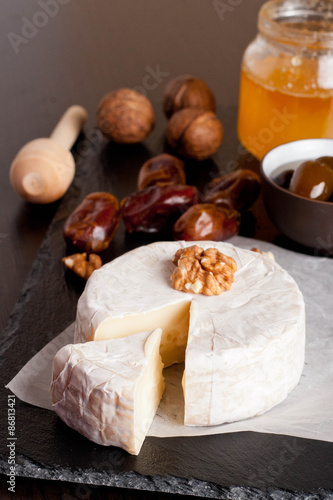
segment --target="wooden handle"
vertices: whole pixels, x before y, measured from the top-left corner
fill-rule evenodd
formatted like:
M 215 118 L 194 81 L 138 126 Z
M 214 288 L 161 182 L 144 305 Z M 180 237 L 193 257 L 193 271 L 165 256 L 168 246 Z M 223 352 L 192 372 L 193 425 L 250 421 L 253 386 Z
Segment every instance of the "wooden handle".
M 70 150 L 78 136 L 86 121 L 87 117 L 87 113 L 85 109 L 81 106 L 77 105 L 73 105 L 67 109 L 67 110 L 63 115 L 54 129 L 50 137 L 53 140 L 59 144 L 64 148 Z
M 67 190 L 73 179 L 75 172 L 75 163 L 73 155 L 69 151 L 75 141 L 87 118 L 87 112 L 83 107 L 76 105 L 69 107 L 60 120 L 49 138 L 42 138 L 31 141 L 24 146 L 17 154 L 12 163 L 10 170 L 10 180 L 13 187 L 18 194 L 28 201 L 35 203 L 50 203 L 60 198 Z

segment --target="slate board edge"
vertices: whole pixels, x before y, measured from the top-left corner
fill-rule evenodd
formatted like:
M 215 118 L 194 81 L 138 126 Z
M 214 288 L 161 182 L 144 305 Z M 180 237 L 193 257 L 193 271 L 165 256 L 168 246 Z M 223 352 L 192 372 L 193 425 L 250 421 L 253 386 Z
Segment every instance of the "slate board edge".
M 48 480 L 58 480 L 87 485 L 87 491 L 90 484 L 92 490 L 97 486 L 106 486 L 156 492 L 187 495 L 210 498 L 221 498 L 231 500 L 259 500 L 292 500 L 333 500 L 333 491 L 320 489 L 312 492 L 293 492 L 272 487 L 265 490 L 254 488 L 234 486 L 226 487 L 193 478 L 181 478 L 173 476 L 144 476 L 134 472 L 118 472 L 111 475 L 105 472 L 85 471 L 79 469 L 73 473 L 64 468 L 52 469 L 42 464 L 32 463 L 29 458 L 20 457 L 20 463 L 16 463 L 16 476 Z M 6 474 L 5 467 L 1 463 L 0 468 L 0 474 Z

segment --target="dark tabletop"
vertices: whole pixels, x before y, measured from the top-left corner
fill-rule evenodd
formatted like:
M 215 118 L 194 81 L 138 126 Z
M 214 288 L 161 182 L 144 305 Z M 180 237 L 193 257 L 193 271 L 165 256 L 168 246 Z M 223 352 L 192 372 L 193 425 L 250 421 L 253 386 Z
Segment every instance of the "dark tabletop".
M 138 2 L 131 0 L 45 0 L 26 2 L 22 0 L 4 0 L 0 5 L 1 60 L 0 93 L 1 110 L 0 117 L 1 144 L 0 151 L 0 209 L 1 303 L 0 313 L 2 382 L 6 383 L 31 356 L 73 319 L 81 284 L 59 273 L 59 258 L 64 250 L 61 232 L 63 220 L 83 194 L 93 189 L 109 188 L 120 198 L 135 189 L 137 168 L 149 157 L 167 150 L 164 140 L 166 121 L 161 110 L 162 93 L 167 82 L 180 74 L 192 74 L 204 79 L 212 88 L 218 104 L 217 114 L 226 128 L 222 146 L 214 158 L 200 165 L 190 161 L 190 181 L 200 185 L 219 172 L 227 172 L 231 165 L 244 166 L 258 171 L 258 162 L 239 147 L 236 134 L 239 75 L 242 53 L 255 34 L 257 13 L 263 0 L 178 0 L 145 0 Z M 102 452 L 72 435 L 51 413 L 17 402 L 18 440 L 17 444 L 18 462 L 15 498 L 83 499 L 112 498 L 180 498 L 184 495 L 221 498 L 329 498 L 333 491 L 333 448 L 331 444 L 288 437 L 246 433 L 183 440 L 148 438 L 139 459 L 115 451 Z M 73 150 L 77 163 L 77 177 L 64 199 L 49 205 L 35 206 L 24 202 L 11 188 L 8 175 L 11 160 L 27 141 L 40 137 L 47 137 L 66 108 L 73 104 L 81 104 L 87 109 L 89 116 L 84 132 Z M 108 145 L 94 134 L 96 105 L 107 91 L 121 87 L 136 88 L 146 94 L 153 104 L 157 120 L 155 131 L 142 145 L 127 148 Z M 283 237 L 270 221 L 260 198 L 242 221 L 241 234 L 267 241 L 301 252 L 311 254 L 311 250 L 299 247 Z M 109 259 L 148 240 L 128 237 L 122 226 L 105 258 Z M 48 316 L 53 322 L 48 337 L 37 337 Z M 6 476 L 1 475 L 0 498 L 10 498 Z M 1 416 L 7 415 L 7 391 L 1 389 Z M 40 429 L 38 445 L 33 444 Z M 60 299 L 55 290 L 64 290 Z

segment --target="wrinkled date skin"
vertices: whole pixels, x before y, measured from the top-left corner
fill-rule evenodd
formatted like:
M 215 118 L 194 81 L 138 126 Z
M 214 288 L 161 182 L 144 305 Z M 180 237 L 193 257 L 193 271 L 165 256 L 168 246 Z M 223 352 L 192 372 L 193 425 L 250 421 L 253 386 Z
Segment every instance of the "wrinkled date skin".
M 170 233 L 175 220 L 191 206 L 198 202 L 198 191 L 196 187 L 184 185 L 155 185 L 136 192 L 125 198 L 121 201 L 122 215 L 126 228 L 129 233 L 135 232 L 154 233 Z
M 140 190 L 158 183 L 162 184 L 186 184 L 186 179 L 184 169 L 184 162 L 173 155 L 167 154 L 161 154 L 150 159 L 142 165 L 138 175 L 138 189 Z
M 240 214 L 235 210 L 217 206 L 213 204 L 204 203 L 194 205 L 187 210 L 175 223 L 173 229 L 174 240 L 197 241 L 204 240 L 221 241 L 225 240 L 239 233 L 240 219 Z
M 215 179 L 208 183 L 205 189 L 205 201 L 219 205 L 224 205 L 228 204 L 236 210 L 238 211 L 245 210 L 251 207 L 256 200 L 259 194 L 261 185 L 260 178 L 255 172 L 247 169 L 242 169 L 230 173 Z
M 64 237 L 67 243 L 71 244 L 78 249 L 87 253 L 91 252 L 98 253 L 106 249 L 109 245 L 119 225 L 121 219 L 119 202 L 117 198 L 111 194 L 106 192 L 95 192 L 86 196 L 81 203 L 68 218 L 64 227 Z

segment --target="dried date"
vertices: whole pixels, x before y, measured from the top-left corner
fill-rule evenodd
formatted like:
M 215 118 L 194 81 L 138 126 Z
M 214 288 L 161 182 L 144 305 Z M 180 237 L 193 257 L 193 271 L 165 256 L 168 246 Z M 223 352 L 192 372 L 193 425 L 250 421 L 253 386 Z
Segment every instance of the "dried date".
M 214 241 L 223 241 L 239 233 L 240 219 L 240 213 L 235 210 L 217 206 L 213 204 L 204 203 L 194 205 L 187 210 L 176 222 L 173 227 L 173 231 L 174 239 L 178 240 L 193 241 L 209 240 Z
M 245 210 L 251 207 L 259 195 L 260 189 L 260 177 L 253 171 L 246 169 L 238 170 L 212 180 L 205 188 L 205 201 L 209 203 L 214 203 L 218 205 L 224 205 L 229 204 L 237 211 Z
M 294 171 L 291 168 L 280 173 L 275 177 L 273 179 L 274 182 L 281 187 L 282 187 L 285 189 L 289 189 L 290 181 Z
M 161 233 L 166 233 L 171 232 L 173 224 L 181 214 L 185 212 L 189 207 L 198 202 L 198 191 L 196 187 L 184 185 L 166 185 L 162 186 L 158 185 L 147 187 L 132 194 L 122 200 L 121 205 L 122 215 L 126 228 L 128 232 Z
M 186 180 L 184 169 L 184 162 L 173 155 L 167 154 L 160 154 L 150 159 L 142 165 L 138 175 L 138 189 L 140 190 L 158 183 L 169 184 L 185 184 Z
M 333 170 L 327 163 L 316 160 L 308 160 L 301 163 L 294 171 L 290 181 L 289 190 L 294 193 L 310 199 L 322 201 L 328 201 L 333 193 Z
M 81 203 L 68 218 L 64 226 L 64 237 L 67 243 L 71 244 L 78 249 L 88 253 L 93 252 L 98 253 L 106 249 L 109 245 L 119 225 L 121 217 L 120 214 L 120 207 L 118 199 L 112 194 L 105 192 L 95 192 L 86 196 Z

